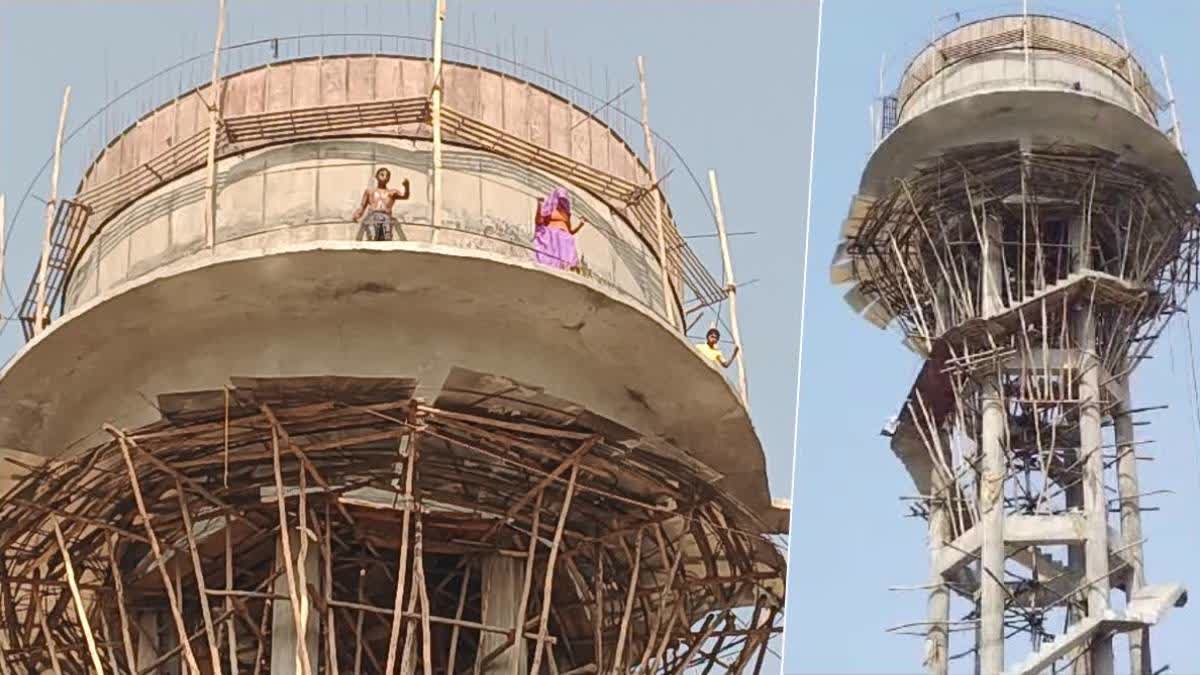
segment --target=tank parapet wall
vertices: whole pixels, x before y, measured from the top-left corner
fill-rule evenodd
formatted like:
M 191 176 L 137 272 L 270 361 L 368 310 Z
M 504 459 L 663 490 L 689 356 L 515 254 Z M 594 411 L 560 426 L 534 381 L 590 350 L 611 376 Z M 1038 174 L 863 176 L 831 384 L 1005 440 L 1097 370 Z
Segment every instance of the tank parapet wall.
M 1152 125 L 1157 123 L 1156 112 L 1162 102 L 1141 64 L 1116 40 L 1089 26 L 1056 17 L 1015 15 L 989 18 L 961 26 L 943 35 L 916 55 L 902 74 L 897 94 L 898 120 L 902 123 L 948 100 L 999 89 L 1052 89 L 1069 90 L 1101 98 L 1130 110 Z

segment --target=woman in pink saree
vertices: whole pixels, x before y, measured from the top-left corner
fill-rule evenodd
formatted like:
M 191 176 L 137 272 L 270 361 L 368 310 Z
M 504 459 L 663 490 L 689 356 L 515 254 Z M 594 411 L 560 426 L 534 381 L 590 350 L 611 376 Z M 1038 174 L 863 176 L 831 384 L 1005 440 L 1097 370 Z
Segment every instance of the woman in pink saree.
M 579 265 L 579 257 L 575 242 L 575 234 L 586 224 L 586 220 L 581 218 L 577 226 L 571 223 L 571 206 L 569 194 L 564 187 L 556 187 L 547 198 L 539 199 L 535 219 L 535 231 L 534 236 L 535 258 L 539 264 L 556 269 L 576 270 Z

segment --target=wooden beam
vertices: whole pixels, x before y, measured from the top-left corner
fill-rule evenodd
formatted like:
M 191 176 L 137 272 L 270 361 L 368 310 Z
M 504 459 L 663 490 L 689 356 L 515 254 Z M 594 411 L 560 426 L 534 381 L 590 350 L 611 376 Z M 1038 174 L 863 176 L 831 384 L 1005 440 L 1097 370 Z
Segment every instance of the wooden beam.
M 540 672 L 541 659 L 547 635 L 549 614 L 552 604 L 552 594 L 555 565 L 565 525 L 575 490 L 575 485 L 579 471 L 579 466 L 576 462 L 572 467 L 571 473 L 563 503 L 560 508 L 559 516 L 546 565 L 538 638 L 534 650 L 533 664 L 529 671 L 535 675 Z M 538 533 L 534 531 L 534 538 Z M 524 617 L 518 617 L 523 621 Z
M 278 428 L 272 425 L 272 436 L 273 468 L 276 491 L 276 497 L 279 525 L 280 548 L 283 558 L 289 599 L 297 638 L 301 645 L 297 653 L 301 674 L 307 675 L 311 673 L 307 650 L 303 646 L 305 632 L 301 614 L 299 592 L 306 592 L 306 588 L 297 589 L 297 579 L 292 560 L 292 551 L 286 514 L 284 490 L 282 478 Z M 302 558 L 299 562 L 302 566 L 305 562 Z M 263 408 L 269 410 L 264 403 Z M 301 531 L 301 537 L 306 535 Z
M 709 170 L 709 178 L 711 194 L 721 247 L 727 292 L 730 305 L 730 320 L 732 336 L 736 349 L 739 353 L 738 364 L 739 390 L 744 406 L 749 407 L 746 370 L 744 365 L 745 361 L 740 334 L 737 310 L 737 294 L 736 285 L 728 240 L 715 170 Z
M 110 569 L 113 576 L 113 582 L 116 593 L 117 606 L 120 623 L 122 638 L 128 668 L 132 673 L 137 667 L 136 653 L 132 643 L 132 628 L 128 618 L 125 601 L 123 581 L 117 560 L 116 551 L 117 540 L 115 535 L 109 537 L 108 546 L 108 553 Z
M 611 666 L 612 671 L 624 672 L 625 668 L 623 660 L 623 656 L 628 635 L 629 625 L 637 589 L 643 539 L 643 532 L 640 528 L 637 533 L 637 540 L 634 552 L 631 556 L 632 571 L 623 614 L 618 636 L 615 654 Z
M 218 20 L 213 54 L 211 74 L 210 99 L 208 103 L 209 124 L 206 159 L 205 206 L 206 242 L 210 250 L 215 247 L 216 227 L 216 152 L 221 113 L 220 76 L 220 56 L 225 24 L 225 0 L 218 0 Z
M 213 623 L 202 563 L 192 524 L 189 504 L 181 481 L 176 477 L 175 484 L 177 497 L 197 587 L 197 594 L 214 674 L 221 675 L 222 669 L 220 662 L 218 635 Z M 228 531 L 229 525 L 227 521 L 225 525 Z
M 472 572 L 472 567 L 468 564 L 465 569 L 464 576 L 461 585 L 454 618 L 455 621 L 461 621 Z M 450 650 L 446 672 L 454 675 L 456 659 L 460 626 L 456 624 L 452 628 L 450 640 Z
M 667 269 L 667 253 L 663 222 L 663 198 L 661 190 L 658 186 L 654 142 L 649 120 L 648 96 L 645 76 L 644 59 L 638 55 L 637 66 L 641 98 L 641 115 L 647 154 L 647 159 L 651 185 L 655 194 L 654 212 L 663 302 L 664 319 L 672 326 L 676 326 L 675 314 L 672 307 L 673 294 L 670 287 Z
M 83 601 L 77 582 L 73 563 L 64 537 L 56 516 L 51 516 L 50 520 L 58 547 L 62 557 L 66 577 L 70 590 L 71 596 L 87 646 L 88 650 L 96 675 L 104 675 L 104 670 L 98 653 L 95 639 L 87 615 L 87 609 Z
M 399 553 L 398 577 L 394 601 L 392 622 L 389 639 L 385 673 L 391 674 L 395 666 L 399 635 L 401 627 L 404 622 L 402 614 L 403 608 L 403 599 L 408 570 L 408 542 L 412 509 L 406 508 L 402 516 L 402 529 Z M 401 455 L 406 455 L 405 484 L 404 497 L 406 504 L 412 500 L 415 464 L 418 445 L 411 434 L 401 439 Z
M 180 646 L 189 667 L 196 673 L 201 672 L 191 648 L 185 624 L 179 609 L 180 605 L 167 570 L 160 544 L 152 526 L 151 518 L 144 501 L 129 445 L 125 434 L 110 425 L 105 425 L 105 430 L 116 438 L 121 449 L 130 482 L 135 499 L 135 503 L 149 542 L 164 588 L 180 642 Z
M 432 230 L 431 241 L 435 244 L 442 224 L 442 115 L 443 81 L 442 71 L 443 35 L 446 10 L 446 0 L 434 0 L 435 10 L 434 22 L 431 106 L 432 150 L 432 175 L 431 214 L 430 221 Z
M 48 321 L 47 288 L 48 269 L 52 244 L 55 213 L 57 203 L 58 185 L 61 163 L 61 153 L 65 123 L 72 88 L 68 85 L 65 89 L 61 106 L 54 149 L 54 155 L 51 176 L 50 194 L 45 207 L 45 226 L 40 263 L 38 270 L 38 287 L 33 335 L 39 335 Z

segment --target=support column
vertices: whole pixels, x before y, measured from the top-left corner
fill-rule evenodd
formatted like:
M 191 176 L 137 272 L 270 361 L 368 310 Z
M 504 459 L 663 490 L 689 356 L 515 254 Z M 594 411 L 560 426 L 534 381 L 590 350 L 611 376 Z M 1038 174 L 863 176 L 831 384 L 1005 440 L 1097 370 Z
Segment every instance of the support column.
M 136 667 L 139 672 L 144 672 L 156 661 L 160 653 L 158 613 L 153 611 L 143 611 L 136 618 L 137 627 L 135 655 L 136 654 Z
M 521 600 L 525 562 L 519 559 L 500 555 L 493 555 L 482 558 L 482 585 L 481 612 L 483 624 L 521 630 L 517 615 Z M 490 662 L 481 672 L 485 675 L 528 675 L 528 664 L 526 640 L 518 639 L 515 644 Z M 484 632 L 481 636 L 479 652 L 480 658 L 496 650 L 506 641 L 506 636 L 496 633 Z
M 1004 669 L 1004 613 L 1006 597 L 1004 582 L 1006 552 L 1004 538 L 1004 504 L 1003 500 L 1006 465 L 1004 446 L 1006 420 L 999 370 L 992 374 L 984 376 L 980 438 L 982 465 L 979 506 L 981 522 L 980 627 L 979 642 L 980 668 L 983 675 L 999 675 Z M 1001 290 L 1002 262 L 999 249 L 999 221 L 986 218 L 983 229 L 982 256 L 982 313 L 988 318 L 1003 310 Z
M 1117 456 L 1118 492 L 1120 501 L 1120 527 L 1126 555 L 1130 562 L 1126 592 L 1127 597 L 1131 596 L 1145 584 L 1139 497 L 1139 489 L 1130 393 L 1129 379 L 1127 375 L 1115 383 L 1121 395 L 1114 412 L 1114 427 Z M 1153 674 L 1148 627 L 1128 633 L 1130 656 L 1130 675 L 1149 675 Z
M 319 619 L 311 607 L 307 613 L 306 629 L 298 631 L 290 599 L 287 580 L 285 572 L 274 580 L 273 592 L 276 598 L 272 605 L 271 650 L 271 675 L 293 675 L 301 672 L 297 648 L 297 644 L 302 634 L 310 664 L 318 664 Z M 291 556 L 298 574 L 302 564 L 307 582 L 318 587 L 321 578 L 317 546 L 309 546 L 304 560 L 299 560 L 300 538 L 305 535 L 297 529 L 292 529 L 289 538 Z M 285 555 L 281 539 L 277 539 L 276 550 L 276 569 L 284 569 L 281 556 Z M 307 593 L 307 589 L 298 589 L 300 593 Z
M 950 590 L 941 574 L 935 572 L 928 601 L 928 620 L 930 624 L 926 639 L 924 664 L 929 675 L 947 675 L 948 667 Z M 931 563 L 935 565 L 941 551 L 950 537 L 950 489 L 952 482 L 935 465 L 931 471 L 931 497 L 929 528 L 929 540 Z
M 1109 608 L 1109 556 L 1106 495 L 1104 491 L 1104 462 L 1101 449 L 1102 443 L 1100 397 L 1100 365 L 1098 356 L 1094 307 L 1089 301 L 1082 301 L 1075 309 L 1073 330 L 1079 351 L 1078 395 L 1080 403 L 1079 424 L 1082 478 L 1081 483 L 1086 535 L 1084 547 L 1084 571 L 1087 584 L 1085 592 L 1088 617 L 1101 617 Z M 1113 666 L 1111 635 L 1100 635 L 1089 645 L 1091 670 L 1089 675 L 1111 675 Z M 1073 223 L 1072 231 L 1077 232 L 1077 269 L 1084 270 L 1090 268 L 1090 223 L 1083 218 Z

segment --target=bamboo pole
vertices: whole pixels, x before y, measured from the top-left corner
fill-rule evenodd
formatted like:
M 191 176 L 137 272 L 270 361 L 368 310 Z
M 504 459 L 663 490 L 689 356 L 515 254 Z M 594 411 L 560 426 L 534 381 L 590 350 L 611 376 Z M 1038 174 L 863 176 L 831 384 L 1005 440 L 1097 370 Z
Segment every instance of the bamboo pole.
M 1115 6 L 1122 43 L 1125 54 L 1126 71 L 1130 86 L 1133 92 L 1134 110 L 1140 116 L 1142 105 L 1140 99 L 1140 94 L 1135 80 L 1134 61 L 1129 45 L 1122 10 L 1118 1 Z
M 109 539 L 109 561 L 115 590 L 123 644 L 129 670 L 134 672 L 137 664 L 136 655 L 132 642 L 132 634 L 125 604 L 124 585 L 116 558 L 116 535 L 111 535 Z
M 5 227 L 6 209 L 5 198 L 4 194 L 0 193 L 0 292 L 2 292 L 5 285 L 4 278 L 5 257 L 6 247 L 6 232 Z M 3 319 L 3 313 L 0 313 L 0 319 Z M 0 663 L 4 660 L 0 658 Z
M 218 0 L 218 18 L 211 72 L 210 100 L 207 104 L 209 115 L 209 129 L 206 158 L 205 204 L 206 242 L 210 250 L 215 247 L 216 229 L 216 150 L 221 113 L 220 76 L 220 58 L 225 22 L 225 0 Z
M 33 334 L 37 335 L 44 329 L 48 319 L 47 294 L 48 270 L 58 192 L 58 184 L 61 166 L 61 153 L 65 123 L 72 88 L 68 85 L 64 90 L 57 130 L 51 176 L 50 192 L 45 209 L 45 228 L 38 274 L 38 289 Z
M 331 603 L 333 599 L 333 572 L 331 520 L 328 501 L 325 506 L 324 523 L 324 531 L 321 544 L 324 561 L 324 586 L 326 613 L 327 654 L 329 661 L 329 675 L 339 675 L 336 622 L 334 609 Z
M 598 671 L 603 671 L 603 625 L 605 617 L 603 597 L 604 573 L 604 545 L 598 541 L 595 545 L 596 551 L 596 569 L 594 597 L 595 605 L 595 615 L 593 620 L 594 642 L 594 657 Z
M 116 675 L 120 672 L 119 665 L 114 647 L 116 644 L 112 639 L 111 630 L 106 617 L 102 613 L 99 617 L 101 632 L 101 637 L 105 646 L 105 650 L 108 657 L 108 664 L 111 674 Z M 0 671 L 4 670 L 0 667 Z
M 541 659 L 547 635 L 549 614 L 552 602 L 552 594 L 555 565 L 572 499 L 579 470 L 579 466 L 577 462 L 573 465 L 566 492 L 557 523 L 546 566 L 540 621 L 537 641 L 535 645 L 532 666 L 529 673 L 536 674 L 540 672 Z M 523 625 L 517 627 L 523 630 Z M 518 619 L 523 620 L 524 616 Z
M 461 622 L 463 613 L 471 576 L 472 568 L 468 564 L 465 569 L 463 582 L 461 586 L 454 619 Z M 455 668 L 460 627 L 459 625 L 454 625 L 451 632 L 449 657 L 446 672 L 452 675 L 455 673 Z
M 1176 101 L 1170 79 L 1165 55 L 1160 54 L 1160 62 L 1169 101 L 1169 107 L 1172 119 L 1173 129 L 1173 139 L 1179 152 L 1183 154 L 1182 132 L 1179 119 L 1177 113 Z
M 542 493 L 546 487 L 559 478 L 562 473 L 576 465 L 599 441 L 600 437 L 594 435 L 588 438 L 553 470 L 517 500 L 506 512 L 503 518 L 489 528 L 481 538 L 481 541 L 488 541 L 504 524 L 508 523 L 525 504 L 536 495 L 540 498 Z
M 1022 0 L 1022 48 L 1024 64 L 1024 77 L 1026 86 L 1031 84 L 1032 76 L 1030 58 L 1030 27 L 1028 9 L 1028 0 Z
M 404 619 L 405 633 L 403 644 L 403 654 L 401 658 L 399 671 L 401 675 L 414 675 L 417 658 L 415 651 L 415 637 L 416 623 L 412 620 L 420 615 L 415 611 L 418 606 L 418 595 L 417 585 L 420 580 L 420 571 L 414 563 L 407 610 L 397 618 Z M 414 541 L 414 561 L 416 551 Z
M 354 675 L 361 675 L 361 669 L 364 643 L 360 637 L 356 642 L 354 666 Z M 360 603 L 365 602 L 365 584 L 366 568 L 360 568 L 357 586 L 357 598 Z M 363 627 L 364 615 L 363 610 L 358 609 L 354 625 L 354 629 L 356 636 L 361 636 Z
M 531 586 L 540 526 L 540 517 L 544 496 L 544 490 L 539 490 L 534 504 L 529 545 L 526 557 L 526 563 L 523 574 L 522 592 L 516 613 L 516 625 L 510 638 L 517 646 L 517 655 L 512 661 L 511 675 L 518 675 L 523 661 L 521 648 L 524 643 L 523 633 L 526 622 L 525 618 Z
M 238 675 L 238 669 L 236 627 L 233 615 L 234 604 L 232 596 L 226 596 L 224 603 L 226 613 L 230 615 L 227 625 L 227 630 L 229 669 L 230 675 Z M 226 591 L 232 593 L 234 589 L 234 582 L 231 522 L 227 516 L 224 529 L 224 547 L 225 581 Z M 228 491 L 229 428 L 230 391 L 227 386 L 223 390 L 224 400 L 223 442 L 223 487 Z
M 432 176 L 431 215 L 430 219 L 432 231 L 431 242 L 436 243 L 442 223 L 442 111 L 443 89 L 442 67 L 443 61 L 443 38 L 446 9 L 446 0 L 434 0 L 435 5 L 432 72 L 433 82 L 431 94 L 432 158 Z
M 62 557 L 67 582 L 69 586 L 70 592 L 96 675 L 105 675 L 102 664 L 97 648 L 95 639 L 87 615 L 87 609 L 83 601 L 77 581 L 73 563 L 57 518 L 51 515 L 50 520 L 58 547 Z
M 261 636 L 266 634 L 268 622 L 272 615 L 274 599 L 268 598 L 263 604 L 263 608 L 259 626 L 259 635 Z M 260 675 L 262 666 L 264 653 L 267 646 L 266 640 L 260 637 L 256 650 L 254 660 L 254 669 L 251 675 Z M 277 561 L 273 563 L 273 578 L 277 577 Z
M 222 670 L 220 662 L 219 644 L 217 638 L 218 632 L 214 629 L 202 564 L 192 524 L 189 505 L 181 481 L 176 477 L 175 482 L 177 497 L 194 573 L 196 579 L 197 591 L 206 636 L 215 675 L 221 675 Z
M 405 585 L 407 579 L 409 530 L 412 510 L 410 506 L 413 492 L 413 477 L 417 445 L 410 434 L 402 439 L 402 448 L 407 454 L 407 461 L 405 473 L 405 488 L 404 497 L 406 506 L 402 515 L 402 530 L 399 554 L 398 578 L 394 602 L 394 613 L 390 632 L 385 673 L 390 675 L 395 667 L 396 655 L 400 629 L 404 621 L 402 616 Z
M 643 532 L 640 528 L 637 533 L 637 540 L 634 552 L 631 557 L 632 569 L 630 582 L 628 590 L 621 624 L 619 630 L 616 648 L 611 667 L 613 671 L 624 671 L 623 656 L 632 612 L 637 589 L 643 539 Z
M 309 656 L 308 631 L 310 597 L 308 590 L 307 570 L 308 564 L 308 549 L 311 533 L 308 527 L 308 515 L 306 499 L 307 490 L 306 473 L 302 464 L 298 468 L 298 533 L 299 541 L 296 570 L 297 578 L 297 586 L 300 592 L 300 620 L 296 630 L 296 658 L 295 663 L 298 670 L 303 667 L 302 661 L 307 658 L 311 666 L 311 657 Z M 284 553 L 290 557 L 291 553 L 289 549 Z
M 661 190 L 658 185 L 654 142 L 649 120 L 649 108 L 643 56 L 637 56 L 637 66 L 641 98 L 641 117 L 647 153 L 647 159 L 651 185 L 655 194 L 654 209 L 658 252 L 660 257 L 660 270 L 664 317 L 672 326 L 676 326 L 675 315 L 671 307 L 672 294 L 667 269 L 667 254 L 663 221 L 663 199 Z
M 179 603 L 163 558 L 161 547 L 152 526 L 150 516 L 146 507 L 128 443 L 124 434 L 111 425 L 105 425 L 105 430 L 116 438 L 121 449 L 138 512 L 141 519 L 155 559 L 155 566 L 158 570 L 168 598 L 168 603 L 180 641 L 182 650 L 188 666 L 193 673 L 201 673 L 191 648 L 186 629 L 179 607 Z
M 730 320 L 732 336 L 736 349 L 739 353 L 738 366 L 739 389 L 744 406 L 749 407 L 747 377 L 744 365 L 745 361 L 742 348 L 737 311 L 737 292 L 728 239 L 719 192 L 717 178 L 715 171 L 710 169 L 709 174 L 710 187 L 720 242 L 728 296 L 730 305 Z
M 298 658 L 301 674 L 309 675 L 308 651 L 305 647 L 305 628 L 302 619 L 296 573 L 291 559 L 292 553 L 286 513 L 284 490 L 282 478 L 278 428 L 273 424 L 271 428 L 272 438 L 273 468 L 276 492 L 276 499 L 279 522 L 279 534 L 290 603 L 298 644 Z M 300 536 L 305 536 L 301 531 Z M 300 560 L 300 565 L 305 562 Z
M 423 524 L 420 510 L 416 515 L 414 550 L 414 585 L 420 601 L 420 615 L 422 638 L 422 667 L 424 675 L 432 675 L 432 643 L 430 620 L 431 608 L 428 596 L 423 557 Z M 419 584 L 416 582 L 419 576 Z
M 61 667 L 55 640 L 49 629 L 46 617 L 44 604 L 39 590 L 35 590 L 34 598 L 35 612 L 38 623 L 46 641 L 51 667 L 55 675 L 62 675 Z M 45 577 L 44 569 L 38 576 Z

